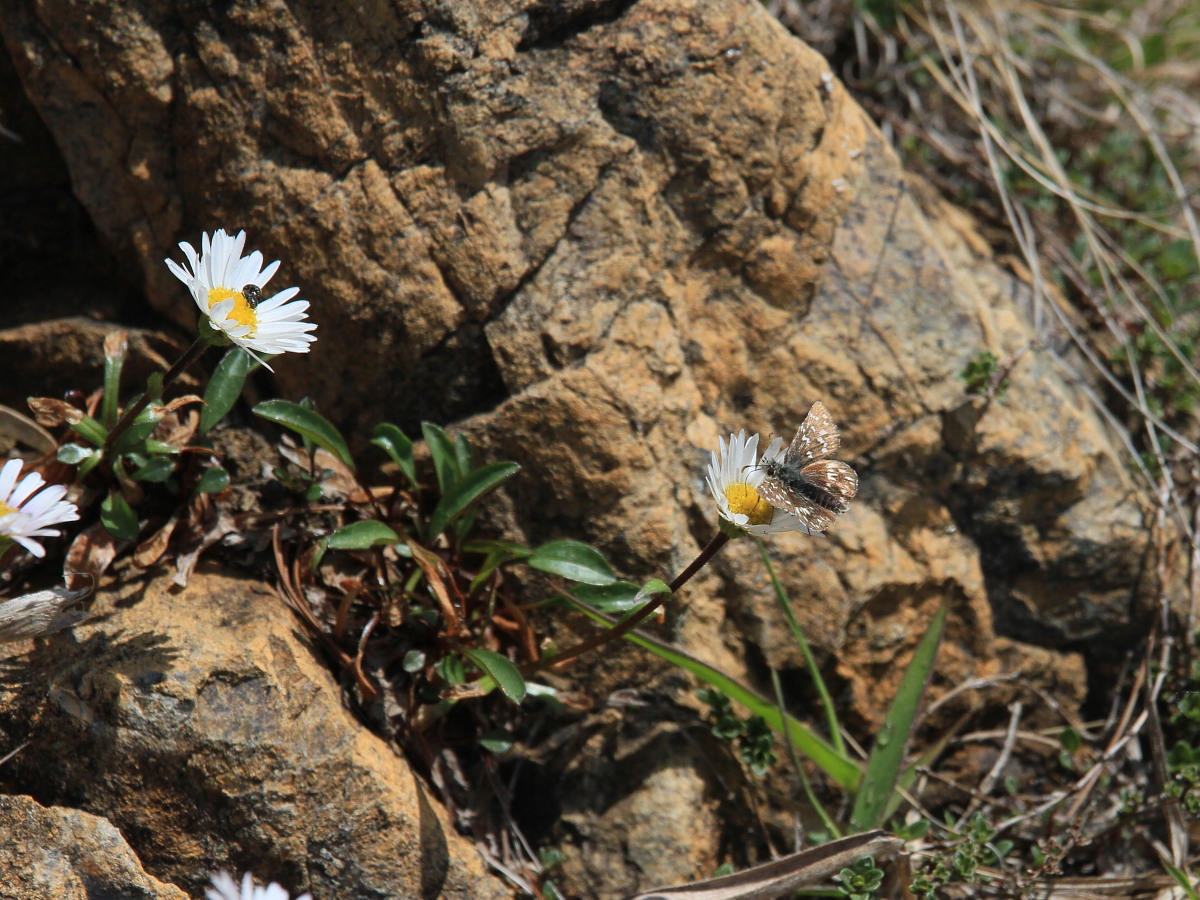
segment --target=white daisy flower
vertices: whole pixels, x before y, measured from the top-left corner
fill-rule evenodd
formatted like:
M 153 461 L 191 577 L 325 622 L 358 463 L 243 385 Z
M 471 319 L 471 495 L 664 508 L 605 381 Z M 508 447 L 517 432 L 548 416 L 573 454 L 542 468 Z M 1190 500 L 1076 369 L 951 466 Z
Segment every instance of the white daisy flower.
M 229 873 L 222 871 L 211 876 L 212 887 L 205 890 L 207 900 L 289 900 L 289 893 L 275 882 L 265 887 L 256 886 L 251 873 L 245 872 L 240 886 Z M 306 893 L 297 897 L 296 900 L 312 900 L 311 895 Z
M 266 365 L 258 354 L 271 355 L 287 352 L 308 352 L 310 343 L 317 339 L 307 332 L 315 330 L 316 324 L 305 320 L 309 302 L 295 299 L 299 288 L 289 287 L 267 298 L 262 289 L 278 270 L 280 262 L 276 261 L 263 268 L 263 256 L 258 250 L 244 257 L 245 231 L 231 237 L 222 229 L 215 232 L 210 240 L 208 233 L 203 234 L 200 254 L 187 241 L 179 244 L 187 259 L 189 270 L 169 259 L 164 260 L 171 272 L 188 287 L 197 305 L 213 329 Z
M 0 550 L 5 549 L 10 542 L 15 541 L 36 557 L 44 557 L 45 551 L 42 545 L 32 538 L 58 536 L 60 531 L 49 526 L 79 519 L 76 504 L 64 500 L 67 490 L 66 486 L 56 485 L 43 488 L 45 482 L 40 474 L 33 472 L 17 483 L 23 465 L 22 460 L 14 458 L 7 461 L 0 470 Z
M 706 479 L 721 518 L 745 532 L 757 535 L 771 534 L 795 530 L 808 534 L 812 533 L 796 516 L 771 506 L 756 490 L 765 476 L 757 454 L 759 438 L 757 434 L 748 439 L 742 429 L 736 434 L 730 434 L 728 442 L 719 438 L 719 450 L 712 454 Z M 782 455 L 783 439 L 776 437 L 763 454 L 762 462 Z

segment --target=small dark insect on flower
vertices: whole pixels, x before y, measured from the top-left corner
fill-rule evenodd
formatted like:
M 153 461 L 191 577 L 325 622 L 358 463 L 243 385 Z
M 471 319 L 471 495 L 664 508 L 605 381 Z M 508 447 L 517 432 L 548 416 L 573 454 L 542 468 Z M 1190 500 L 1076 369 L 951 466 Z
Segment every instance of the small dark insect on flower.
M 262 293 L 260 287 L 255 284 L 248 284 L 243 287 L 242 292 L 247 304 L 251 309 L 255 309 L 261 301 L 262 297 Z
M 798 517 L 813 532 L 823 531 L 845 512 L 857 489 L 857 476 L 853 469 L 844 462 L 826 459 L 840 447 L 840 434 L 825 406 L 817 401 L 801 424 L 790 446 L 782 458 L 764 461 L 762 467 L 767 476 L 756 490 L 767 502 Z

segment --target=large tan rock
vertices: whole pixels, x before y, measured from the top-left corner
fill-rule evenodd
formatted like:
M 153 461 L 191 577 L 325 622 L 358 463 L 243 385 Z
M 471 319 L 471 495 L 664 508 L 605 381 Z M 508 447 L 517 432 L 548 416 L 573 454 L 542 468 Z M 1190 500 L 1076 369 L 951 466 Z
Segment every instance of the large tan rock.
M 169 578 L 151 579 L 101 594 L 97 617 L 71 632 L 53 636 L 7 667 L 21 674 L 21 684 L 0 702 L 0 746 L 30 745 L 0 769 L 0 788 L 32 794 L 40 803 L 84 808 L 116 825 L 148 871 L 197 895 L 215 869 L 246 870 L 317 897 L 407 896 L 469 900 L 506 897 L 510 894 L 484 868 L 477 852 L 447 824 L 444 814 L 393 749 L 363 728 L 344 707 L 338 685 L 314 650 L 299 636 L 291 613 L 274 594 L 242 578 L 200 571 L 183 592 L 169 593 Z
M 105 819 L 78 810 L 41 806 L 29 797 L 0 795 L 0 831 L 5 837 L 0 843 L 0 896 L 6 900 L 86 900 L 102 896 L 127 898 L 131 900 L 186 900 L 187 895 L 175 887 L 158 881 L 144 872 L 136 856 L 119 832 Z

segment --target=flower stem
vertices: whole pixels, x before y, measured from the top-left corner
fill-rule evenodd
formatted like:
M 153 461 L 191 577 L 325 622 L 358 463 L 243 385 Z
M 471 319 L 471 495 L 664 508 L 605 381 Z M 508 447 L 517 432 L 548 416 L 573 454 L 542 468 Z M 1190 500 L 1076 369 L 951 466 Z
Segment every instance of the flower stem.
M 689 580 L 729 541 L 729 536 L 719 531 L 691 564 L 670 583 L 670 593 L 659 594 L 619 623 L 563 652 L 524 667 L 522 673 L 526 673 L 559 667 L 600 646 L 625 635 L 655 612 Z
M 103 448 L 103 455 L 111 466 L 111 452 L 120 436 L 126 432 L 136 419 L 153 400 L 148 389 L 135 404 L 127 408 L 107 436 Z M 198 338 L 163 376 L 162 387 L 164 389 L 180 376 L 185 370 L 201 356 L 209 344 Z

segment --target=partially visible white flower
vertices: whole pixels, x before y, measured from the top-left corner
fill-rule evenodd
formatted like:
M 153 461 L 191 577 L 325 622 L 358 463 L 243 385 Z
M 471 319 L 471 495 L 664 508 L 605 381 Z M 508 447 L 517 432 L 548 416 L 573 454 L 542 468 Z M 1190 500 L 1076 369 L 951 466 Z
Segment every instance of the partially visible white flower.
M 76 504 L 64 500 L 68 489 L 63 485 L 55 485 L 43 488 L 45 482 L 40 474 L 33 472 L 17 483 L 23 465 L 22 460 L 14 458 L 7 461 L 0 470 L 0 551 L 11 541 L 15 541 L 35 556 L 44 558 L 45 552 L 42 544 L 32 538 L 56 536 L 61 532 L 50 526 L 79 519 Z
M 719 437 L 719 450 L 712 453 L 706 479 L 721 518 L 745 532 L 757 535 L 772 534 L 795 530 L 808 534 L 812 533 L 796 516 L 771 506 L 756 490 L 765 476 L 757 452 L 759 436 L 746 437 L 745 431 L 741 430 L 736 434 L 730 434 L 728 443 Z M 781 455 L 783 440 L 776 436 L 763 455 L 763 462 Z
M 275 882 L 265 887 L 256 886 L 252 874 L 248 872 L 244 874 L 240 886 L 229 873 L 222 871 L 211 876 L 212 887 L 205 890 L 207 900 L 289 900 L 289 893 Z M 297 897 L 296 900 L 312 900 L 311 895 L 306 893 Z
M 266 365 L 258 354 L 272 355 L 287 352 L 308 352 L 309 345 L 317 339 L 310 333 L 318 326 L 306 320 L 308 301 L 294 300 L 300 290 L 292 286 L 268 297 L 261 290 L 279 269 L 280 262 L 276 261 L 263 268 L 264 257 L 257 250 L 244 257 L 245 231 L 231 237 L 222 228 L 209 237 L 208 233 L 202 234 L 202 246 L 199 255 L 188 241 L 179 244 L 187 259 L 188 269 L 169 259 L 164 260 L 171 272 L 188 287 L 198 307 L 207 318 L 211 327 Z
M 68 609 L 89 595 L 92 589 L 69 590 L 64 586 L 0 601 L 0 643 L 26 639 L 48 634 L 76 624 L 86 617 L 87 612 Z

